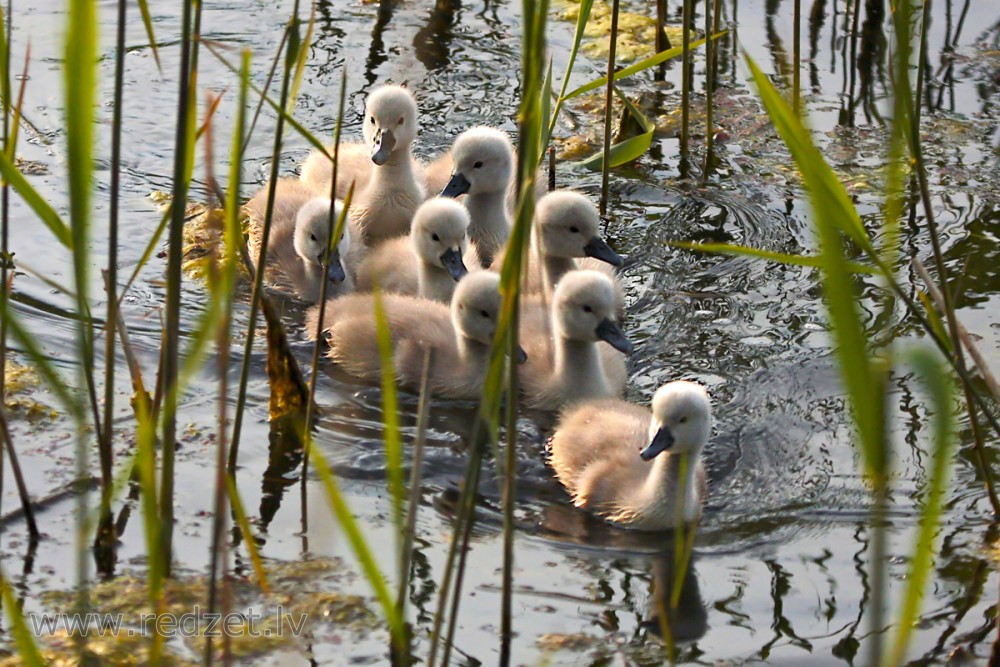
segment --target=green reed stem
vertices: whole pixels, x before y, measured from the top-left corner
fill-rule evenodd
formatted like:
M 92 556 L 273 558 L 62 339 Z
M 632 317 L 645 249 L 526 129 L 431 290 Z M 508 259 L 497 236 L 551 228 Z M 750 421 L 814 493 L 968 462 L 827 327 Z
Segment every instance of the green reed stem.
M 281 150 L 285 120 L 285 114 L 279 112 L 276 125 L 268 190 L 268 195 L 261 241 L 251 297 L 249 320 L 241 370 L 239 390 L 235 412 L 232 441 L 229 453 L 228 469 L 231 474 L 235 472 L 238 458 L 241 431 L 245 406 L 257 319 L 260 307 L 270 234 L 273 217 L 275 192 L 280 166 Z M 293 38 L 292 32 L 298 30 L 299 0 L 295 0 L 292 17 L 286 29 L 287 45 L 280 96 L 280 109 L 286 109 L 290 88 L 290 77 L 293 65 L 297 59 L 299 45 L 297 38 Z
M 690 46 L 691 38 L 690 34 L 693 11 L 693 0 L 683 0 L 682 29 L 682 88 L 681 131 L 680 146 L 681 160 L 680 171 L 682 177 L 686 177 L 688 169 L 690 112 L 690 96 L 692 83 L 691 76 L 691 57 Z
M 0 27 L 4 40 L 0 54 L 3 60 L 0 70 L 0 110 L 3 116 L 2 123 L 3 151 L 8 152 L 10 138 L 10 98 L 11 90 L 9 68 L 11 53 L 11 34 L 12 0 L 7 0 L 6 14 Z M 5 177 L 0 184 L 0 312 L 6 312 L 8 295 L 9 243 L 9 203 L 10 187 Z M 7 322 L 7 317 L 0 319 L 0 410 L 4 407 L 6 399 Z M 2 502 L 3 490 L 4 448 L 0 446 L 0 502 Z M 0 526 L 0 536 L 2 536 L 2 526 Z
M 801 68 L 801 0 L 793 0 L 793 49 L 792 102 L 793 110 L 797 115 L 801 113 L 800 66 Z
M 105 327 L 105 355 L 103 433 L 100 455 L 102 482 L 100 521 L 97 543 L 114 544 L 115 536 L 111 510 L 111 480 L 113 476 L 114 399 L 116 362 L 117 278 L 118 248 L 118 223 L 120 192 L 121 141 L 126 19 L 126 0 L 118 0 L 114 90 L 112 125 L 111 165 L 109 202 L 108 267 L 105 279 L 107 304 Z
M 503 568 L 502 575 L 501 648 L 499 664 L 504 667 L 510 664 L 511 653 L 513 605 L 514 535 L 515 528 L 514 511 L 516 500 L 516 456 L 517 440 L 518 396 L 517 367 L 518 339 L 519 313 L 515 309 L 511 327 L 512 333 L 508 338 L 508 371 L 506 441 L 503 487 Z
M 337 119 L 334 134 L 334 155 L 331 167 L 330 208 L 328 219 L 327 236 L 328 242 L 321 275 L 326 276 L 332 252 L 339 244 L 340 235 L 335 228 L 338 226 L 335 214 L 336 186 L 338 174 L 339 152 L 343 116 L 346 97 L 347 71 L 346 66 L 342 72 Z M 318 328 L 315 334 L 315 342 L 312 353 L 312 375 L 310 379 L 303 434 L 303 443 L 307 432 L 311 430 L 316 388 L 319 372 L 319 362 L 323 341 L 323 325 L 325 318 L 327 287 L 328 281 L 324 279 L 321 285 L 320 296 L 318 303 Z M 309 457 L 304 456 L 301 477 L 301 503 L 302 531 L 304 535 L 308 532 L 307 489 Z M 347 203 L 342 210 L 347 214 Z M 352 183 L 350 196 L 354 192 Z
M 656 22 L 655 49 L 657 54 L 670 48 L 670 42 L 665 30 L 667 18 L 667 0 L 656 0 Z M 665 80 L 666 68 L 666 63 L 661 63 L 656 69 L 654 73 L 654 80 L 659 81 Z
M 603 217 L 607 213 L 610 161 L 611 138 L 612 128 L 614 73 L 618 27 L 619 7 L 619 0 L 613 0 L 611 21 L 609 50 L 607 68 L 607 82 L 605 94 L 605 107 L 601 188 L 600 205 L 600 213 Z
M 718 58 L 718 45 L 712 36 L 718 34 L 719 28 L 721 5 L 721 0 L 714 0 L 711 20 L 707 6 L 708 0 L 706 0 L 706 19 L 705 28 L 707 41 L 706 48 L 706 154 L 703 172 L 706 178 L 711 172 L 714 159 L 714 98 L 717 80 Z
M 162 374 L 158 384 L 164 398 L 162 444 L 162 475 L 159 510 L 162 514 L 161 537 L 161 549 L 166 560 L 165 575 L 170 577 L 172 554 L 174 461 L 176 445 L 176 410 L 177 404 L 176 385 L 178 376 L 180 333 L 180 305 L 182 285 L 183 231 L 188 190 L 187 169 L 189 143 L 188 139 L 190 118 L 192 67 L 192 6 L 196 0 L 183 0 L 177 117 L 175 135 L 172 204 L 168 238 L 166 320 Z

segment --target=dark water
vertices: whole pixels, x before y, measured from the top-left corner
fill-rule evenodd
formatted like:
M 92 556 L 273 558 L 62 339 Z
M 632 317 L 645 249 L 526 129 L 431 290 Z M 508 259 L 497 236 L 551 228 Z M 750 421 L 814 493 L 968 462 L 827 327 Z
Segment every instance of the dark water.
M 724 131 L 717 174 L 705 184 L 678 180 L 679 146 L 669 130 L 657 135 L 651 154 L 613 174 L 608 237 L 626 258 L 627 330 L 638 346 L 630 362 L 629 398 L 645 402 L 659 383 L 675 378 L 698 379 L 714 394 L 717 425 L 707 456 L 711 491 L 674 627 L 680 663 L 864 664 L 871 598 L 868 500 L 831 351 L 815 271 L 697 254 L 670 247 L 675 240 L 724 241 L 791 253 L 813 249 L 807 202 L 780 143 L 764 123 L 731 38 L 723 45 L 717 122 Z M 467 125 L 485 123 L 514 131 L 519 53 L 519 2 L 451 2 L 446 12 L 413 0 L 380 15 L 376 5 L 328 1 L 317 6 L 317 30 L 295 115 L 322 137 L 332 133 L 340 71 L 349 72 L 348 136 L 358 135 L 366 91 L 383 81 L 409 81 L 422 111 L 418 155 L 435 156 Z M 663 654 L 655 635 L 658 594 L 670 585 L 673 538 L 614 530 L 575 511 L 543 465 L 541 450 L 547 420 L 522 419 L 515 612 L 517 664 L 538 664 L 555 635 L 586 635 L 552 655 L 552 664 L 659 664 Z M 993 2 L 940 0 L 933 5 L 924 122 L 934 201 L 950 270 L 961 277 L 960 315 L 994 369 L 1000 368 L 998 133 L 1000 114 L 1000 8 Z M 880 228 L 879 169 L 885 144 L 887 49 L 877 2 L 862 3 L 858 67 L 853 68 L 844 1 L 818 0 L 804 5 L 802 85 L 818 142 L 847 185 L 873 234 Z M 957 645 L 986 660 L 993 637 L 997 595 L 989 505 L 973 461 L 969 424 L 965 422 L 939 539 L 942 547 L 910 656 L 920 664 L 940 664 Z M 157 71 L 134 7 L 126 70 L 122 274 L 129 275 L 160 218 L 147 194 L 170 187 L 179 8 L 152 3 L 164 70 Z M 270 448 L 263 348 L 255 353 L 238 480 L 243 499 L 263 534 L 262 554 L 276 562 L 351 555 L 317 483 L 308 486 L 308 536 L 302 536 L 297 469 Z M 321 424 L 318 436 L 387 572 L 393 541 L 380 441 L 379 393 L 325 367 L 319 381 Z M 25 135 L 21 154 L 49 168 L 31 181 L 59 208 L 66 202 L 60 81 L 62 2 L 14 8 L 14 52 L 33 44 L 24 114 L 40 132 Z M 429 632 L 445 555 L 472 405 L 458 403 L 433 408 L 413 596 L 418 638 Z M 176 534 L 178 567 L 188 574 L 205 570 L 209 553 L 215 376 L 208 370 L 198 377 L 181 411 Z M 891 410 L 897 469 L 888 521 L 890 618 L 903 587 L 926 477 L 927 410 L 917 383 L 902 369 L 893 377 Z M 499 622 L 500 508 L 495 478 L 484 475 L 481 522 L 474 536 L 455 647 L 470 661 L 496 661 Z M 38 516 L 47 539 L 27 558 L 23 524 L 6 526 L 1 562 L 31 609 L 43 609 L 42 592 L 73 585 L 74 502 L 66 498 Z M 204 11 L 204 36 L 226 46 L 254 49 L 254 81 L 262 84 L 292 4 L 208 2 Z M 745 50 L 769 73 L 785 71 L 792 47 L 791 2 L 726 0 L 722 14 Z M 73 441 L 66 420 L 19 420 L 14 433 L 32 492 L 41 497 L 64 488 L 73 477 Z M 16 308 L 67 377 L 74 377 L 72 303 L 29 274 L 15 281 Z M 163 260 L 153 259 L 125 300 L 124 313 L 147 378 L 155 374 L 163 299 Z M 62 284 L 72 282 L 67 258 L 16 197 L 12 246 L 19 260 Z M 678 108 L 680 68 L 674 64 L 658 86 L 642 77 L 624 87 L 656 119 Z M 199 77 L 203 90 L 226 91 L 215 122 L 222 146 L 234 118 L 235 77 L 203 50 Z M 264 113 L 248 150 L 245 190 L 258 187 L 268 173 L 274 118 Z M 146 557 L 141 528 L 135 521 L 123 535 L 118 571 L 142 574 Z M 902 255 L 929 258 L 930 251 L 920 212 L 903 228 Z M 385 635 L 352 637 L 349 654 L 362 665 L 384 660 Z M 111 98 L 113 3 L 105 0 L 101 95 Z M 119 365 L 119 452 L 127 453 L 133 440 L 124 364 Z M 567 163 L 560 166 L 559 183 L 597 196 L 600 177 Z M 549 29 L 555 73 L 563 72 L 573 24 L 555 20 Z M 597 119 L 581 107 L 570 107 L 558 136 L 592 132 Z M 310 649 L 320 664 L 347 664 L 347 648 L 322 637 Z M 184 293 L 184 326 L 190 329 L 205 299 L 203 286 L 191 280 Z M 290 174 L 309 151 L 304 139 L 289 133 L 281 169 Z M 108 171 L 99 163 L 95 239 L 104 237 Z M 920 336 L 898 307 L 882 327 L 911 344 Z M 594 79 L 600 61 L 583 58 L 573 82 Z M 108 155 L 109 104 L 101 115 L 99 154 Z M 416 398 L 404 395 L 404 429 L 412 435 Z M 2 496 L 5 512 L 17 504 L 9 475 Z M 286 652 L 273 661 L 305 665 L 305 654 Z M 357 576 L 338 586 L 368 593 Z M 309 347 L 292 328 L 301 361 Z M 216 173 L 226 173 L 226 156 L 217 152 Z M 105 249 L 97 242 L 94 267 L 103 265 Z M 237 313 L 237 330 L 246 323 L 245 299 Z M 57 405 L 40 390 L 34 398 Z M 248 572 L 244 553 L 236 571 Z

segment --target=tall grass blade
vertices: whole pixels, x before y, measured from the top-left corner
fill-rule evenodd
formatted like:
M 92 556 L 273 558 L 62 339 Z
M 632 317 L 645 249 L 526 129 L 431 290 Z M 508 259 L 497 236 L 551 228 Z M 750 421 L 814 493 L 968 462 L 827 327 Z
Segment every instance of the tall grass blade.
M 20 605 L 12 590 L 4 573 L 0 570 L 0 597 L 2 595 L 3 607 L 11 623 L 10 631 L 17 648 L 17 657 L 28 667 L 45 667 L 47 663 L 42 656 L 35 642 L 35 638 L 25 621 Z
M 618 32 L 619 6 L 619 0 L 613 0 L 612 5 L 609 48 L 606 79 L 604 121 L 602 159 L 600 163 L 601 171 L 601 191 L 599 207 L 601 216 L 607 214 L 607 208 L 611 154 L 611 141 L 613 110 L 613 94 L 614 86 L 613 82 Z M 648 145 L 643 150 L 648 149 Z
M 8 157 L 6 153 L 0 152 L 0 174 L 5 182 L 14 188 L 28 206 L 64 247 L 73 250 L 74 238 L 69 227 L 58 214 L 26 179 Z
M 156 39 L 152 23 L 152 20 L 148 5 L 148 0 L 137 0 L 137 2 L 146 34 L 151 48 L 154 60 L 158 70 L 162 71 L 162 67 L 160 62 Z
M 0 445 L 9 458 L 11 471 L 14 477 L 16 487 L 31 542 L 36 543 L 40 535 L 18 457 L 14 448 L 12 437 L 6 415 L 6 409 L 0 393 L 0 430 L 2 434 L 3 441 Z
M 548 146 L 563 104 L 569 97 L 566 93 L 569 84 L 573 69 L 591 12 L 594 0 L 580 0 L 577 19 L 573 41 L 557 99 L 549 119 L 545 136 L 542 142 L 542 151 Z
M 403 510 L 404 491 L 402 447 L 400 437 L 395 367 L 390 329 L 383 306 L 381 292 L 376 283 L 373 293 L 373 301 L 378 353 L 380 357 L 383 422 L 383 435 L 390 494 L 392 498 L 393 520 L 396 526 L 396 539 L 397 561 L 401 563 L 404 521 Z
M 289 114 L 293 113 L 299 92 L 309 54 L 309 47 L 310 47 L 315 26 L 315 4 L 313 4 L 311 10 L 310 17 L 304 38 L 297 48 L 298 54 L 295 64 L 294 73 L 292 80 L 292 85 L 286 110 Z M 297 29 L 292 34 L 298 35 Z M 298 21 L 297 16 L 294 20 Z
M 920 527 L 911 551 L 912 558 L 901 605 L 895 641 L 883 664 L 887 667 L 903 664 L 912 632 L 917 622 L 927 580 L 933 569 L 935 552 L 935 540 L 940 524 L 944 497 L 947 491 L 954 443 L 954 399 L 951 379 L 945 370 L 939 357 L 928 349 L 917 347 L 908 356 L 908 360 L 922 380 L 934 417 L 931 475 L 925 485 L 924 502 L 920 517 Z
M 737 256 L 743 256 L 790 265 L 804 266 L 818 268 L 822 267 L 822 257 L 814 255 L 806 255 L 774 252 L 750 247 L 731 244 L 713 243 L 695 243 L 678 241 L 668 244 L 675 247 L 704 252 Z M 846 267 L 851 273 L 872 274 L 880 274 L 880 269 L 855 262 L 847 262 Z
M 270 586 L 259 550 L 246 512 L 233 475 L 226 473 L 228 498 L 241 531 L 245 537 L 244 544 L 246 544 L 249 556 L 260 586 L 265 593 L 270 593 Z

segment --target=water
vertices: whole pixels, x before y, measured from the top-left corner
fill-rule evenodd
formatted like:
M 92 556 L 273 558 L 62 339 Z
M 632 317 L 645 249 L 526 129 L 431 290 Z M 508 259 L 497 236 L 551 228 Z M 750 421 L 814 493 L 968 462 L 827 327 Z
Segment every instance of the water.
M 831 351 L 815 271 L 695 253 L 669 246 L 671 241 L 724 241 L 790 253 L 813 249 L 808 204 L 780 143 L 766 127 L 731 41 L 724 42 L 717 122 L 724 130 L 718 175 L 704 185 L 679 183 L 677 141 L 669 129 L 656 137 L 651 154 L 613 174 L 608 238 L 626 258 L 627 332 L 635 342 L 628 396 L 642 403 L 662 381 L 680 377 L 701 380 L 714 395 L 717 424 L 707 458 L 711 491 L 673 629 L 680 663 L 864 664 L 870 612 L 868 499 Z M 672 585 L 672 537 L 615 530 L 574 510 L 543 463 L 542 446 L 551 418 L 522 417 L 515 583 L 515 661 L 535 665 L 551 650 L 552 664 L 661 664 L 656 602 Z M 322 137 L 332 133 L 340 71 L 349 70 L 348 137 L 359 135 L 365 93 L 381 81 L 409 82 L 422 110 L 418 155 L 435 156 L 467 125 L 486 123 L 514 131 L 520 35 L 518 2 L 459 3 L 452 12 L 431 10 L 430 3 L 403 3 L 380 18 L 376 5 L 323 2 L 295 115 Z M 994 369 L 1000 369 L 997 155 L 1000 15 L 990 2 L 941 2 L 933 5 L 925 130 L 932 188 L 948 268 L 962 279 L 958 313 Z M 852 78 L 843 2 L 819 0 L 803 10 L 803 92 L 824 153 L 844 179 L 874 234 L 881 223 L 878 190 L 888 68 L 877 30 L 868 25 L 874 55 L 859 46 L 865 67 Z M 271 567 L 300 562 L 328 563 L 336 575 L 290 580 L 291 595 L 323 590 L 369 594 L 317 482 L 307 487 L 308 534 L 302 535 L 297 459 L 286 457 L 269 433 L 263 348 L 255 352 L 238 477 L 240 493 L 261 535 L 261 551 Z M 940 554 L 910 655 L 919 664 L 940 664 L 958 646 L 985 660 L 993 640 L 998 586 L 988 500 L 976 470 L 968 422 L 961 423 L 962 442 L 939 536 Z M 157 70 L 135 7 L 130 7 L 124 114 L 121 275 L 130 275 L 160 218 L 148 194 L 170 188 L 179 7 L 157 2 L 152 7 L 163 69 Z M 379 393 L 325 367 L 319 381 L 320 425 L 317 437 L 388 572 L 393 538 L 381 453 Z M 45 2 L 14 10 L 15 71 L 28 39 L 33 44 L 24 114 L 40 132 L 22 134 L 21 155 L 48 168 L 31 180 L 60 211 L 66 206 L 61 100 L 63 3 Z M 432 414 L 411 601 L 419 638 L 426 638 L 436 603 L 473 404 L 436 404 Z M 210 367 L 197 377 L 181 411 L 175 542 L 179 574 L 190 579 L 208 567 L 213 453 L 212 428 L 216 377 Z M 918 384 L 903 369 L 892 378 L 891 409 L 897 470 L 888 520 L 890 602 L 894 607 L 902 589 L 926 478 L 927 409 Z M 496 479 L 486 468 L 456 637 L 457 660 L 493 663 L 498 649 L 501 523 Z M 28 552 L 23 523 L 15 520 L 4 529 L 2 565 L 30 610 L 48 609 L 45 593 L 74 585 L 74 500 L 59 495 L 37 516 L 46 538 L 37 552 Z M 208 2 L 203 17 L 204 37 L 224 47 L 254 49 L 254 83 L 262 84 L 292 4 Z M 65 490 L 73 477 L 73 440 L 65 419 L 14 419 L 14 435 L 33 495 L 42 497 Z M 73 303 L 32 275 L 16 276 L 14 305 L 62 372 L 73 378 Z M 791 49 L 791 3 L 746 0 L 724 3 L 724 18 L 759 65 L 774 74 Z M 319 627 L 308 641 L 268 652 L 268 663 L 373 664 L 384 660 L 386 636 L 381 630 L 352 634 L 333 625 Z M 123 311 L 148 383 L 155 376 L 164 288 L 162 259 L 154 258 L 125 300 Z M 17 259 L 62 284 L 72 280 L 67 257 L 16 196 L 12 245 Z M 201 88 L 225 94 L 216 117 L 216 174 L 227 174 L 224 151 L 234 118 L 235 77 L 203 49 L 199 77 Z M 659 86 L 642 77 L 624 87 L 665 128 L 680 98 L 676 63 Z M 263 113 L 247 154 L 244 189 L 248 196 L 268 174 L 274 117 Z M 141 527 L 135 517 L 122 537 L 117 572 L 142 576 L 146 560 Z M 101 99 L 111 99 L 115 2 L 102 2 Z M 119 362 L 116 453 L 123 458 L 134 444 L 125 365 Z M 596 114 L 571 104 L 557 136 L 595 135 Z M 920 213 L 903 229 L 902 252 L 928 260 L 930 252 Z M 549 29 L 555 73 L 563 72 L 573 25 L 556 20 Z M 558 182 L 597 196 L 600 177 L 563 162 Z M 105 160 L 99 164 L 94 239 L 104 238 L 109 174 Z M 191 280 L 185 286 L 182 328 L 189 332 L 205 299 L 204 287 Z M 303 138 L 288 134 L 281 168 L 289 174 L 309 151 Z M 909 344 L 920 336 L 898 307 L 884 326 Z M 406 439 L 414 432 L 415 397 L 402 396 Z M 601 62 L 584 57 L 573 84 L 594 78 Z M 98 153 L 108 155 L 108 105 L 101 109 Z M 293 346 L 303 364 L 310 357 L 300 329 L 292 326 Z M 18 504 L 8 472 L 2 501 L 6 512 Z M 38 388 L 30 397 L 58 409 L 55 398 Z M 251 577 L 245 552 L 239 548 L 236 572 Z M 248 319 L 245 294 L 237 311 L 237 331 Z M 96 312 L 104 312 L 97 275 L 92 286 Z M 856 128 L 840 127 L 855 100 Z M 102 243 L 94 243 L 95 268 L 106 261 Z M 195 191 L 200 198 L 205 172 L 199 161 Z M 302 313 L 290 307 L 288 320 L 300 323 Z

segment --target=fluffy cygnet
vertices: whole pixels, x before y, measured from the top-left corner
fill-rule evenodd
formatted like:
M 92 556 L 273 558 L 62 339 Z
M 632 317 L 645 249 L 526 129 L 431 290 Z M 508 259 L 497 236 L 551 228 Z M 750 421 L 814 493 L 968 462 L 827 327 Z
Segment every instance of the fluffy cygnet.
M 696 382 L 676 381 L 661 386 L 653 396 L 652 411 L 620 400 L 609 399 L 583 402 L 564 413 L 549 444 L 550 464 L 576 505 L 621 526 L 642 530 L 664 530 L 699 519 L 706 492 L 706 475 L 700 454 L 709 439 L 711 430 L 711 406 L 707 391 Z
M 433 394 L 454 398 L 476 398 L 480 396 L 488 362 L 489 348 L 496 330 L 500 310 L 499 277 L 492 272 L 472 272 L 458 284 L 450 306 L 425 299 L 388 294 L 381 298 L 392 337 L 395 370 L 401 385 L 416 389 L 421 381 L 425 351 L 430 347 L 434 352 L 429 385 Z M 327 303 L 324 331 L 330 345 L 328 356 L 351 374 L 372 381 L 380 379 L 381 366 L 377 343 L 373 295 L 350 295 Z M 307 331 L 316 332 L 318 309 L 314 307 L 307 315 Z
M 450 301 L 457 282 L 467 274 L 469 268 L 479 269 L 478 262 L 469 267 L 462 258 L 467 256 L 469 217 L 465 207 L 451 199 L 437 197 L 424 202 L 415 214 L 409 237 L 388 240 L 374 250 L 358 268 L 357 289 L 361 291 L 371 291 L 377 282 L 383 292 L 422 297 L 446 303 Z
M 452 162 L 452 176 L 441 192 L 441 196 L 454 197 L 465 195 L 464 203 L 470 214 L 470 237 L 484 266 L 488 266 L 507 241 L 510 233 L 511 219 L 507 206 L 507 193 L 513 178 L 515 162 L 513 148 L 509 139 L 505 133 L 489 127 L 476 127 L 463 132 L 455 141 L 449 157 L 443 158 Z M 430 173 L 436 168 L 432 165 Z
M 320 296 L 323 275 L 322 266 L 328 243 L 330 204 L 327 198 L 317 197 L 307 188 L 294 179 L 280 179 L 276 184 L 264 279 L 270 286 L 308 302 L 315 302 Z M 349 225 L 345 224 L 337 249 L 331 254 L 329 268 L 325 277 L 329 282 L 326 294 L 334 296 L 352 291 L 354 283 L 354 270 L 359 259 L 359 252 L 353 248 Z M 254 266 L 258 267 L 269 187 L 265 186 L 246 205 L 248 216 L 248 250 Z M 333 214 L 335 223 L 342 210 L 342 203 L 337 201 Z
M 351 208 L 351 214 L 359 236 L 366 244 L 373 245 L 391 237 L 407 235 L 414 212 L 426 197 L 420 165 L 412 158 L 411 149 L 417 133 L 417 106 L 410 92 L 402 86 L 386 85 L 375 90 L 367 99 L 365 119 L 363 125 L 364 144 L 343 144 L 340 149 L 337 190 L 338 196 L 344 196 L 351 182 L 355 182 L 355 193 Z M 315 152 L 304 163 L 300 179 L 317 192 L 329 192 L 332 164 L 323 153 Z
M 546 321 L 542 302 L 526 300 L 522 304 L 522 316 L 519 334 L 528 356 L 527 362 L 521 367 L 520 381 L 526 404 L 539 409 L 556 410 L 567 404 L 587 399 L 621 396 L 627 377 L 623 354 L 630 354 L 633 347 L 615 321 L 616 300 L 614 286 L 607 276 L 597 271 L 579 270 L 566 274 L 556 287 L 549 310 L 551 321 Z

